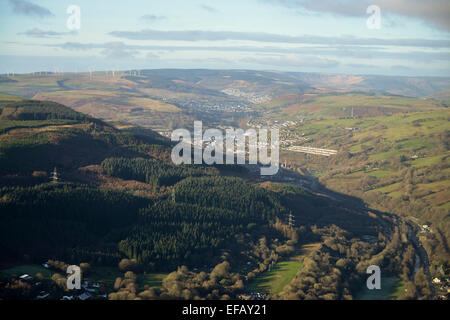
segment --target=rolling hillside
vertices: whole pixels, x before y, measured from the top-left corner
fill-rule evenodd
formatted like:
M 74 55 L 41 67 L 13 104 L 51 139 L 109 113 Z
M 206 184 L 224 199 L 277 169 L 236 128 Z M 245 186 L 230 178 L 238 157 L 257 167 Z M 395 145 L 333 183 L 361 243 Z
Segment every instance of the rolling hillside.
M 265 272 L 270 264 L 289 260 L 303 245 L 324 240 L 332 232 L 341 232 L 354 243 L 359 243 L 365 248 L 363 235 L 380 236 L 374 251 L 354 258 L 343 274 L 353 273 L 357 276 L 356 263 L 365 261 L 391 241 L 388 236 L 396 222 L 387 215 L 371 213 L 362 208 L 349 208 L 349 204 L 318 196 L 296 187 L 248 179 L 243 171 L 228 169 L 223 176 L 221 166 L 174 166 L 168 158 L 170 147 L 166 140 L 149 130 L 126 126 L 122 130 L 56 103 L 3 97 L 0 123 L 5 129 L 0 135 L 1 184 L 0 189 L 0 251 L 3 265 L 25 267 L 50 258 L 76 264 L 87 261 L 94 269 L 109 268 L 114 271 L 120 261 L 135 261 L 141 282 L 145 277 L 142 272 L 170 272 L 183 265 L 200 271 L 186 271 L 184 266 L 174 273 L 183 273 L 191 287 L 204 272 L 211 272 L 209 276 L 214 278 L 224 264 L 230 266 L 223 275 L 223 282 L 194 290 L 190 295 L 170 289 L 174 274 L 169 274 L 155 294 L 162 297 L 183 298 L 195 296 L 217 298 L 224 294 L 236 297 L 244 291 L 247 281 Z M 290 229 L 285 221 L 289 211 L 295 216 L 298 225 Z M 321 255 L 334 249 L 333 244 L 321 246 Z M 0 274 L 0 295 L 9 291 L 2 287 L 2 277 L 9 273 Z M 335 294 L 342 297 L 343 293 L 336 285 Z M 314 289 L 314 294 L 320 297 L 326 293 Z M 285 283 L 289 282 L 295 274 L 293 269 Z M 248 260 L 255 266 L 249 269 Z M 394 268 L 391 273 L 402 272 Z M 392 260 L 386 257 L 387 266 Z
M 336 116 L 350 113 L 345 108 L 351 101 L 358 102 L 358 94 L 350 93 L 363 93 L 361 104 L 367 103 L 373 107 L 368 111 L 370 115 L 393 114 L 414 101 L 405 97 L 429 97 L 444 92 L 450 88 L 449 78 L 414 78 L 320 74 L 239 70 L 188 70 L 162 69 L 160 70 L 120 71 L 63 74 L 44 72 L 33 75 L 21 75 L 9 77 L 0 82 L 0 93 L 11 94 L 28 98 L 58 102 L 91 116 L 105 120 L 124 121 L 141 126 L 163 131 L 168 128 L 188 127 L 194 120 L 202 120 L 206 123 L 218 124 L 216 120 L 218 113 L 222 123 L 237 125 L 239 117 L 248 115 L 232 112 L 238 106 L 247 112 L 281 108 L 289 116 L 306 112 L 317 111 L 319 116 L 330 113 Z M 430 100 L 426 103 L 431 106 L 443 101 L 437 96 L 436 102 Z M 354 107 L 356 113 L 361 113 L 360 107 L 357 103 Z M 372 100 L 367 100 L 367 94 L 374 95 Z M 384 110 L 380 110 L 380 104 L 387 104 Z
M 404 216 L 420 225 L 432 225 L 432 232 L 422 232 L 421 239 L 437 269 L 448 264 L 450 257 L 447 244 L 450 239 L 449 209 L 450 199 L 449 169 L 450 165 L 449 136 L 449 128 L 450 112 L 439 100 L 433 100 L 380 95 L 345 94 L 317 96 L 301 103 L 290 104 L 281 103 L 282 107 L 269 103 L 264 118 L 278 121 L 297 120 L 297 124 L 284 130 L 295 134 L 304 140 L 298 144 L 305 146 L 338 150 L 337 156 L 329 158 L 284 151 L 280 157 L 300 168 L 305 168 L 316 175 L 324 186 L 337 192 L 352 195 L 362 199 L 374 208 Z

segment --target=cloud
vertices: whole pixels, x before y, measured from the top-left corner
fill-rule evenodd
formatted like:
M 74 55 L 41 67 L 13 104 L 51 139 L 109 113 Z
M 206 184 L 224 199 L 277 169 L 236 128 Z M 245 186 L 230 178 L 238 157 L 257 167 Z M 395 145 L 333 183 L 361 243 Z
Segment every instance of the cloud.
M 148 29 L 137 31 L 113 31 L 108 34 L 118 38 L 132 40 L 187 41 L 210 41 L 239 40 L 274 43 L 318 44 L 325 45 L 371 45 L 394 46 L 421 47 L 432 47 L 437 48 L 450 47 L 450 40 L 412 39 L 389 39 L 371 38 L 341 37 L 311 36 L 311 35 L 295 36 L 257 32 L 216 31 L 192 30 L 169 31 Z
M 133 58 L 138 52 L 137 50 L 131 49 L 128 47 L 122 42 L 111 42 L 104 45 L 104 48 L 101 52 L 101 54 L 110 59 L 116 59 Z
M 375 68 L 379 68 L 379 66 L 378 65 L 370 64 L 362 64 L 356 63 L 352 63 L 350 64 L 346 64 L 344 65 L 352 68 L 359 69 Z
M 419 19 L 433 26 L 450 32 L 450 2 L 447 0 L 435 0 L 431 1 L 415 0 L 398 0 L 394 1 L 382 0 L 377 0 L 377 4 L 381 7 L 381 10 L 386 10 L 389 12 L 396 14 Z
M 40 17 L 41 18 L 54 16 L 54 15 L 51 11 L 46 8 L 32 3 L 28 1 L 22 0 L 9 0 L 10 4 L 12 5 L 13 11 L 14 13 L 23 15 Z
M 66 32 L 58 32 L 49 30 L 47 31 L 36 28 L 29 30 L 22 33 L 18 33 L 18 35 L 25 35 L 29 37 L 40 38 L 47 38 L 58 37 L 68 35 L 75 35 L 78 33 L 74 31 Z
M 396 71 L 410 71 L 413 69 L 411 68 L 406 66 L 400 65 L 394 65 L 389 68 Z
M 89 43 L 69 42 L 64 42 L 66 43 L 58 44 L 50 44 L 46 46 L 53 47 L 58 47 L 66 50 L 73 51 L 83 51 L 101 48 L 106 48 L 106 44 L 97 44 Z
M 262 2 L 274 4 L 279 5 L 285 7 L 289 9 L 305 9 L 309 11 L 318 12 L 323 12 L 347 16 L 360 16 L 366 14 L 366 9 L 371 3 L 367 0 L 323 0 L 319 1 L 315 0 L 259 0 Z
M 86 51 L 90 50 L 101 49 L 100 54 L 110 59 L 115 59 L 132 58 L 139 53 L 138 49 L 146 49 L 138 46 L 129 46 L 122 42 L 93 43 L 66 42 L 61 44 L 48 44 L 45 46 L 64 49 L 70 51 Z
M 215 13 L 219 12 L 216 8 L 203 4 L 199 6 L 202 8 L 202 9 L 211 13 Z
M 317 56 L 301 56 L 293 54 L 289 54 L 285 55 L 282 55 L 270 57 L 255 57 L 243 59 L 246 62 L 279 67 L 294 67 L 333 68 L 339 66 L 339 61 Z
M 159 59 L 160 57 L 156 54 L 152 52 L 149 52 L 144 56 L 148 59 Z
M 146 22 L 152 23 L 155 22 L 167 19 L 167 17 L 163 16 L 159 16 L 151 14 L 142 15 L 140 19 Z
M 259 0 L 262 2 L 279 5 L 291 9 L 303 9 L 312 12 L 327 13 L 337 15 L 353 17 L 362 16 L 366 16 L 366 10 L 368 6 L 374 4 L 379 6 L 382 14 L 385 13 L 403 16 L 421 20 L 435 27 L 446 31 L 450 31 L 450 2 L 447 0 L 434 0 L 430 1 L 418 0 L 364 0 L 323 0 L 319 1 L 315 0 Z
M 450 52 L 446 51 L 421 51 L 417 50 L 399 51 L 388 51 L 381 47 L 353 46 L 343 46 L 339 45 L 323 46 L 312 46 L 292 48 L 285 48 L 278 46 L 203 46 L 143 45 L 127 44 L 120 42 L 123 49 L 134 50 L 173 51 L 190 51 L 207 52 L 211 51 L 224 52 L 231 52 L 254 53 L 279 54 L 308 55 L 333 57 L 338 58 L 371 59 L 391 59 L 413 61 L 423 62 L 442 61 L 450 61 Z M 109 47 L 111 43 L 90 43 L 67 42 L 58 44 L 46 44 L 46 46 L 52 47 L 56 47 L 71 51 L 83 51 L 97 49 L 104 49 Z

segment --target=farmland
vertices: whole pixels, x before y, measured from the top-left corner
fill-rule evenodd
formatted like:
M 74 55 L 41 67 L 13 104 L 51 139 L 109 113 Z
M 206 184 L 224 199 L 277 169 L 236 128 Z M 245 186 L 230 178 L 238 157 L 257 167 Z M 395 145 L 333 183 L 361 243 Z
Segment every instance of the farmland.
M 373 208 L 405 216 L 412 216 L 419 219 L 422 224 L 430 224 L 434 226 L 431 232 L 425 231 L 422 241 L 436 268 L 450 258 L 445 248 L 449 237 L 448 210 L 450 206 L 450 153 L 448 145 L 450 112 L 441 101 L 393 96 L 367 95 L 343 94 L 315 98 L 302 104 L 297 110 L 288 116 L 296 124 L 281 128 L 282 135 L 295 135 L 303 139 L 297 145 L 338 150 L 337 155 L 329 158 L 290 152 L 287 148 L 281 152 L 281 161 L 286 161 L 292 168 L 305 169 L 318 178 L 323 186 L 336 192 L 355 196 L 362 199 Z M 263 117 L 267 120 L 287 121 L 286 110 L 294 110 L 290 106 L 267 111 Z M 378 111 L 373 114 L 374 105 Z
M 288 261 L 281 261 L 275 264 L 270 271 L 268 271 L 257 277 L 249 286 L 247 291 L 254 292 L 261 292 L 268 293 L 271 295 L 276 295 L 281 293 L 286 285 L 289 284 L 301 268 L 303 264 L 303 259 L 320 247 L 320 243 L 304 244 L 298 251 L 298 255 L 294 255 Z
M 371 188 L 364 192 L 374 191 L 387 192 L 401 191 L 404 185 L 396 183 L 402 178 L 401 170 L 391 160 L 400 159 L 404 167 L 419 170 L 424 170 L 434 165 L 449 165 L 449 153 L 445 148 L 446 135 L 450 113 L 446 109 L 433 111 L 405 113 L 384 117 L 374 117 L 355 119 L 312 120 L 296 128 L 297 132 L 310 139 L 305 145 L 316 147 L 324 147 L 339 150 L 339 153 L 349 155 L 345 164 L 339 162 L 331 164 L 322 159 L 311 162 L 295 155 L 285 154 L 287 159 L 293 161 L 322 172 L 322 178 L 326 185 L 338 191 L 346 187 L 342 184 L 351 181 L 359 182 L 370 177 L 374 181 Z M 447 174 L 445 170 L 438 175 L 430 175 L 420 185 L 420 189 L 435 192 L 448 188 L 448 183 L 439 183 L 440 179 L 447 179 Z M 333 171 L 324 171 L 324 165 L 334 167 Z M 428 203 L 437 207 L 446 203 Z M 352 131 L 345 128 L 355 128 Z M 378 185 L 375 181 L 379 181 Z
M 152 94 L 151 96 L 146 93 L 146 89 L 140 88 L 138 83 L 125 79 L 119 74 L 108 74 L 95 72 L 91 75 L 87 73 L 71 74 L 62 75 L 49 73 L 37 75 L 21 75 L 12 77 L 13 82 L 0 83 L 0 92 L 7 93 L 0 96 L 0 101 L 4 99 L 10 99 L 10 94 L 38 100 L 58 102 L 84 113 L 107 120 L 127 122 L 157 129 L 166 129 L 171 124 L 180 126 L 187 116 L 182 114 L 182 110 L 174 104 L 164 101 L 160 96 Z M 178 114 L 175 121 L 170 117 L 173 113 Z M 9 124 L 3 124 L 3 129 L 7 129 Z M 21 98 L 15 97 L 16 101 Z
M 356 300 L 391 300 L 401 298 L 404 294 L 405 289 L 404 284 L 401 280 L 395 277 L 381 277 L 381 290 L 370 290 L 365 287 L 362 288 L 361 292 L 357 295 Z
M 280 293 L 283 289 L 294 277 L 300 268 L 302 267 L 302 263 L 298 261 L 299 257 L 295 257 L 289 261 L 278 262 L 272 269 L 261 276 L 255 281 L 250 285 L 249 290 L 259 292 L 267 292 L 271 294 L 276 294 Z
M 350 94 L 310 94 L 281 96 L 258 106 L 259 108 L 270 111 L 280 118 L 294 117 L 306 117 L 316 119 L 324 119 L 347 118 L 356 117 L 360 118 L 369 116 L 371 117 L 396 114 L 406 112 L 433 110 L 437 110 L 442 107 L 441 103 L 432 99 L 428 100 L 391 95 L 373 94 L 375 95 L 357 94 Z

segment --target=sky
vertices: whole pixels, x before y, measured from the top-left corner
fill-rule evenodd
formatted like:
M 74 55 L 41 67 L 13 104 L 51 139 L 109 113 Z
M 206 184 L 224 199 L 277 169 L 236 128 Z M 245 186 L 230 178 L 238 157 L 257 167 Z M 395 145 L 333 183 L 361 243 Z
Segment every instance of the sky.
M 197 0 L 0 0 L 0 73 L 24 73 L 42 71 L 65 72 L 171 68 L 243 69 L 355 74 L 377 74 L 397 76 L 449 76 L 450 66 L 450 0 Z M 75 5 L 78 10 L 69 10 Z

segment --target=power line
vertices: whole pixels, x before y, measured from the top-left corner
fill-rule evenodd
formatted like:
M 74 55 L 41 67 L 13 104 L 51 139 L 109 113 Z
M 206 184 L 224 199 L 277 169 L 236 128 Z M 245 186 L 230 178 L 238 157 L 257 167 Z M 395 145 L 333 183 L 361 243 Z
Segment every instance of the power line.
M 58 175 L 58 173 L 56 167 L 55 167 L 51 178 L 53 183 L 57 183 L 60 179 Z
M 293 228 L 295 223 L 295 220 L 293 215 L 292 212 L 290 212 L 288 218 L 288 224 L 290 228 Z

